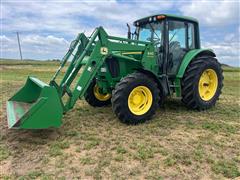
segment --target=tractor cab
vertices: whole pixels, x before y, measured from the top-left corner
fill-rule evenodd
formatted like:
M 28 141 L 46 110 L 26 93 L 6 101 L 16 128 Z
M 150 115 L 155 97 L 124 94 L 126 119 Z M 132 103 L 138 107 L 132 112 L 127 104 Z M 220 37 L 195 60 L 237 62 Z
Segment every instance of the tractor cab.
M 155 52 L 157 56 L 159 64 L 160 71 L 169 75 L 169 77 L 175 77 L 177 73 L 183 58 L 187 52 L 193 49 L 199 49 L 200 47 L 199 36 L 198 23 L 195 19 L 188 17 L 168 15 L 164 14 L 159 14 L 161 15 L 156 15 L 143 18 L 133 22 L 136 27 L 134 39 L 142 41 L 148 41 L 153 43 L 155 47 Z

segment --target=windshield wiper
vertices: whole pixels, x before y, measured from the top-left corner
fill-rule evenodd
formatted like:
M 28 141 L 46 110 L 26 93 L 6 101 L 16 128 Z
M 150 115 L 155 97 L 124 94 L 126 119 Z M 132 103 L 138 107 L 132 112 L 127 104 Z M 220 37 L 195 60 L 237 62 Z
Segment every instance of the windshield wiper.
M 169 41 L 169 43 L 170 43 L 178 32 L 179 30 L 175 32 Z
M 158 35 L 154 30 L 153 26 L 152 26 L 150 22 L 149 25 L 151 28 L 154 34 L 157 36 L 158 40 L 160 40 L 160 37 Z

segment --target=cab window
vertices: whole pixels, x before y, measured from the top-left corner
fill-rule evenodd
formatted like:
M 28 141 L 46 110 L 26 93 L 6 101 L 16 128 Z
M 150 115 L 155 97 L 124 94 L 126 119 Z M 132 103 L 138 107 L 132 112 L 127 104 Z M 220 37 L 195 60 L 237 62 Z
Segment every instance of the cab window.
M 141 28 L 139 34 L 139 40 L 142 41 L 150 41 L 151 39 L 152 33 L 150 28 Z
M 195 39 L 194 24 L 192 23 L 188 23 L 188 45 L 189 47 L 187 48 L 191 49 L 195 49 Z
M 143 41 L 150 41 L 155 43 L 153 44 L 161 44 L 162 42 L 162 37 L 163 25 L 163 21 L 159 22 L 153 22 L 144 24 L 139 27 L 138 40 Z
M 183 58 L 186 53 L 187 45 L 187 25 L 185 22 L 181 21 L 170 20 L 168 24 L 168 34 L 169 38 L 168 47 L 169 47 L 168 52 L 168 74 L 171 75 L 175 76 L 177 72 L 179 65 L 180 65 Z
M 178 44 L 180 48 L 186 48 L 186 26 L 184 22 L 174 21 L 170 21 L 169 24 L 169 46 L 173 46 L 174 44 Z

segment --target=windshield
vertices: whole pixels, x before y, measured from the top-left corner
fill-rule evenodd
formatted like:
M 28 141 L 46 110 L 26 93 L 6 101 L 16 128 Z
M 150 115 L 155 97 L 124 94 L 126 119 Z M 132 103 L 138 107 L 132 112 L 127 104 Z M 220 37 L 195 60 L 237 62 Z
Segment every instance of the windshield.
M 159 22 L 160 21 L 156 22 L 149 23 L 139 26 L 138 31 L 138 40 L 143 41 L 150 41 L 158 44 L 162 44 L 163 38 L 162 40 L 163 34 L 163 21 Z

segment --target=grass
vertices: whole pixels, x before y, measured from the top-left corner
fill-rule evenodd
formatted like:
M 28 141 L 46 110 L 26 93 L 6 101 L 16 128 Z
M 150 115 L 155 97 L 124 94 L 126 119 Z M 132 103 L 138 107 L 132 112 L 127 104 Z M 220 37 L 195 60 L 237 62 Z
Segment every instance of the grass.
M 65 142 L 67 141 L 63 142 L 54 142 L 54 143 L 50 145 L 49 151 L 49 155 L 52 156 L 58 156 L 63 154 L 62 151 L 64 149 L 69 148 L 69 142 Z
M 118 146 L 116 149 L 117 153 L 119 154 L 123 154 L 127 153 L 127 150 L 122 146 Z
M 76 105 L 71 111 L 64 115 L 62 127 L 58 129 L 38 130 L 7 130 L 5 103 L 25 82 L 28 75 L 34 75 L 43 81 L 48 82 L 58 66 L 59 62 L 27 61 L 1 61 L 0 62 L 0 110 L 0 179 L 125 179 L 213 179 L 236 178 L 240 176 L 240 91 L 240 68 L 224 67 L 224 86 L 222 94 L 216 106 L 209 110 L 202 112 L 187 110 L 178 98 L 168 98 L 163 109 L 159 108 L 152 120 L 136 126 L 131 126 L 120 123 L 112 112 L 111 107 L 97 108 L 90 107 L 84 100 L 79 100 Z
M 0 146 L 0 161 L 2 161 L 6 159 L 10 156 L 10 153 L 6 147 L 7 146 L 1 145 Z
M 171 166 L 175 165 L 177 161 L 176 160 L 176 159 L 172 157 L 168 157 L 163 161 L 165 166 Z
M 82 157 L 84 158 L 80 158 L 80 163 L 84 165 L 88 165 L 95 164 L 95 161 L 90 157 Z
M 141 160 L 145 160 L 151 158 L 155 157 L 154 156 L 154 153 L 151 147 L 148 147 L 143 145 L 139 145 L 137 149 L 137 151 L 135 155 L 135 158 Z
M 234 161 L 225 161 L 221 160 L 213 164 L 212 169 L 215 173 L 219 174 L 220 173 L 224 175 L 226 177 L 230 178 L 234 178 L 240 176 L 240 172 L 237 165 Z

